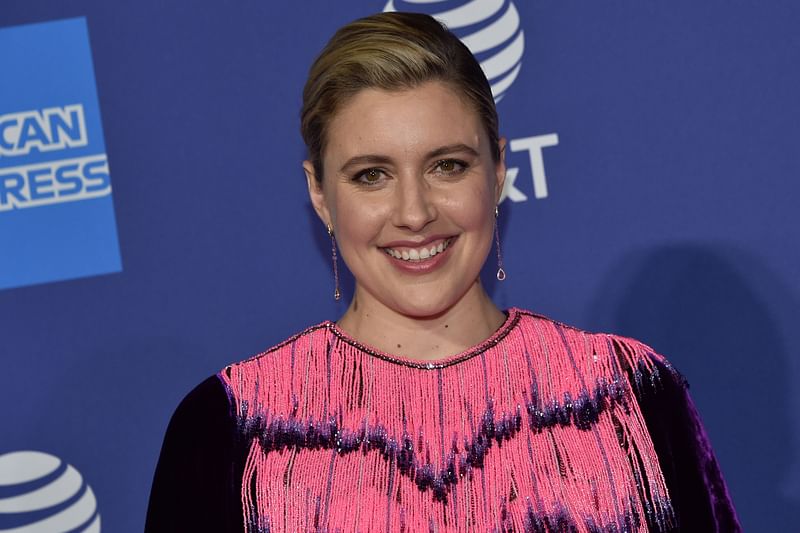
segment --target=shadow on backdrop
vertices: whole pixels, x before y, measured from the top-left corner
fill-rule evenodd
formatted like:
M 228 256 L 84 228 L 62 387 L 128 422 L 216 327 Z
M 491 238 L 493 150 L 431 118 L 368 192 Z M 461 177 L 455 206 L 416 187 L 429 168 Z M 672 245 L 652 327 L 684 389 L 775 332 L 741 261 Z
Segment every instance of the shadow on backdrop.
M 786 342 L 800 308 L 788 287 L 750 254 L 721 245 L 686 244 L 639 251 L 626 257 L 613 269 L 590 308 L 589 322 L 592 328 L 638 338 L 669 358 L 692 384 L 692 395 L 701 412 L 745 531 L 760 532 L 791 531 L 797 517 L 798 501 L 790 501 L 790 492 L 796 492 L 797 476 L 796 437 L 800 424 L 792 407 L 798 399 L 791 389 L 798 371 Z

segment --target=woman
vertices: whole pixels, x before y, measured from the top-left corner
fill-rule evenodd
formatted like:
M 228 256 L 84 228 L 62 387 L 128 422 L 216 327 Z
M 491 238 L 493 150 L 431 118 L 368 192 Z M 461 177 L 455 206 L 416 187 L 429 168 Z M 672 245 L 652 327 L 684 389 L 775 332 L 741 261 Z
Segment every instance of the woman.
M 172 417 L 156 472 L 147 521 L 147 531 L 709 531 L 736 531 L 740 529 L 713 454 L 682 380 L 669 363 L 637 340 L 584 332 L 520 309 L 498 310 L 477 277 L 494 242 L 499 248 L 495 219 L 505 176 L 504 149 L 490 88 L 477 62 L 459 40 L 428 16 L 391 13 L 352 22 L 337 32 L 313 65 L 304 92 L 302 130 L 310 158 L 303 163 L 312 204 L 331 237 L 335 269 L 338 251 L 357 281 L 350 306 L 338 322 L 318 324 L 255 357 L 227 367 L 190 393 Z

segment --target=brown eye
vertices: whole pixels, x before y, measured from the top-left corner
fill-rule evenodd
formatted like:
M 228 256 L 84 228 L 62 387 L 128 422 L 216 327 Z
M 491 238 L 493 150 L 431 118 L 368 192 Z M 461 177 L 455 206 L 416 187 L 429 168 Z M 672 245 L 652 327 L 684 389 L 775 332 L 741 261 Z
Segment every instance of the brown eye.
M 441 160 L 437 162 L 435 168 L 437 171 L 447 175 L 457 174 L 465 171 L 468 165 L 465 162 L 454 159 L 447 159 L 445 160 Z
M 383 177 L 384 172 L 379 168 L 369 168 L 361 171 L 356 174 L 353 178 L 353 180 L 362 184 L 371 185 L 378 184 Z

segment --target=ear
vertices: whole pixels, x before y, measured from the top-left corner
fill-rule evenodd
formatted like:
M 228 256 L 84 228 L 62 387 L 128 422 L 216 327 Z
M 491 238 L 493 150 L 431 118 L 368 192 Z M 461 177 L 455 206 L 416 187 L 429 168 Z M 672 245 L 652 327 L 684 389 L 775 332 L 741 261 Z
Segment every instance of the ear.
M 325 199 L 321 181 L 317 180 L 314 166 L 309 160 L 305 160 L 302 165 L 307 181 L 307 186 L 310 200 L 315 211 L 325 226 L 333 225 L 331 217 Z
M 500 155 L 495 167 L 496 183 L 496 195 L 495 204 L 498 204 L 502 195 L 505 182 L 506 175 L 505 152 L 506 154 L 507 141 L 505 137 L 501 137 L 498 142 Z

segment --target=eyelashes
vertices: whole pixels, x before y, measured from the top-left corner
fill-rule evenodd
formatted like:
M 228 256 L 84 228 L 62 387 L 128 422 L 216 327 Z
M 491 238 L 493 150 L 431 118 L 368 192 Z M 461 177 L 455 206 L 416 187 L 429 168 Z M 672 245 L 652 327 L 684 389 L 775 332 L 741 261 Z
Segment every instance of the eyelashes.
M 463 173 L 471 166 L 466 162 L 462 160 L 451 158 L 436 161 L 429 172 L 433 174 L 447 177 L 459 175 Z M 369 167 L 356 172 L 350 180 L 367 186 L 374 186 L 379 184 L 387 178 L 387 174 L 386 170 L 380 167 Z
M 370 186 L 375 184 L 379 182 L 382 177 L 385 173 L 382 169 L 375 167 L 371 167 L 358 172 L 353 176 L 352 180 L 359 183 Z
M 468 168 L 468 164 L 462 160 L 454 159 L 444 159 L 436 162 L 435 167 L 433 168 L 439 169 L 439 171 L 446 175 L 452 175 L 459 174 L 463 172 Z

